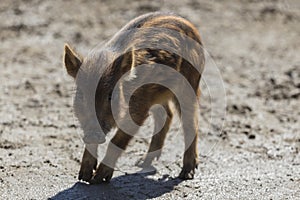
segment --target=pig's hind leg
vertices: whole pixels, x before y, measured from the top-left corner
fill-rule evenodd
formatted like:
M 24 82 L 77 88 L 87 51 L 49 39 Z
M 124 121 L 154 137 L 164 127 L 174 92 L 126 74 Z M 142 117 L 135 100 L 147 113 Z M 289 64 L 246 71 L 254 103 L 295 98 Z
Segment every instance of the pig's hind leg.
M 194 177 L 196 167 L 197 169 L 198 161 L 197 145 L 198 125 L 198 117 L 197 113 L 198 109 L 197 101 L 188 101 L 183 103 L 180 111 L 179 112 L 181 116 L 182 127 L 184 134 L 185 150 L 183 160 L 183 166 L 181 171 L 179 175 L 179 178 L 184 179 L 193 179 Z M 179 111 L 180 107 L 179 109 L 177 105 L 177 108 Z
M 151 141 L 150 146 L 146 155 L 143 159 L 139 160 L 136 164 L 140 167 L 147 168 L 151 166 L 152 162 L 155 158 L 159 160 L 160 154 L 161 156 L 162 149 L 166 135 L 170 127 L 171 122 L 173 117 L 173 114 L 168 104 L 165 104 L 163 107 L 167 115 L 165 119 L 165 123 L 162 128 L 161 127 L 160 123 L 164 122 L 164 117 L 162 111 L 161 113 L 159 109 L 163 109 L 161 108 L 154 110 L 153 115 L 154 120 L 155 124 L 154 129 L 154 134 L 156 135 L 153 135 Z M 157 129 L 161 128 L 160 130 Z

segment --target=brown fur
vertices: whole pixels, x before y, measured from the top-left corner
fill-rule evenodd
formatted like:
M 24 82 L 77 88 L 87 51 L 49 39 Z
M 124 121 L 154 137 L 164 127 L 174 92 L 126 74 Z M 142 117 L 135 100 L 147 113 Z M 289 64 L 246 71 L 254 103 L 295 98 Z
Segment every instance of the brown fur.
M 107 132 L 116 125 L 111 112 L 111 104 L 107 100 L 117 82 L 126 72 L 130 72 L 137 66 L 144 64 L 152 64 L 156 63 L 166 65 L 180 73 L 186 78 L 196 94 L 200 96 L 199 85 L 200 79 L 204 64 L 204 54 L 202 50 L 186 44 L 182 42 L 184 37 L 189 37 L 202 46 L 202 42 L 199 34 L 195 26 L 185 19 L 173 14 L 156 12 L 144 15 L 137 18 L 128 23 L 121 31 L 135 29 L 139 29 L 136 38 L 127 39 L 117 34 L 104 47 L 110 48 L 122 53 L 117 57 L 112 56 L 113 61 L 111 65 L 107 66 L 98 84 L 96 95 L 96 112 L 99 123 Z M 197 100 L 192 98 L 187 97 L 183 98 L 183 104 L 180 105 L 173 93 L 167 88 L 158 84 L 147 84 L 137 89 L 132 96 L 129 103 L 129 109 L 131 117 L 137 125 L 142 125 L 148 115 L 150 108 L 155 104 L 159 104 L 163 105 L 167 113 L 166 123 L 158 133 L 152 137 L 151 143 L 143 165 L 144 167 L 151 165 L 152 160 L 159 157 L 167 133 L 171 123 L 174 111 L 168 104 L 173 102 L 177 111 L 182 118 L 182 123 L 185 139 L 186 151 L 184 152 L 183 167 L 179 177 L 183 179 L 192 179 L 198 162 L 197 157 L 197 134 L 198 130 L 197 105 Z M 79 179 L 93 183 L 97 183 L 110 180 L 114 169 L 108 166 L 114 166 L 121 152 L 114 152 L 114 145 L 124 150 L 132 137 L 118 128 L 116 133 L 108 146 L 107 153 L 93 175 L 93 170 L 97 161 L 90 152 L 86 149 L 83 156 Z M 65 65 L 69 74 L 75 78 L 82 63 L 87 62 L 95 63 L 99 61 L 96 53 L 92 57 L 88 57 L 84 61 L 72 50 L 67 45 L 65 48 Z M 179 49 L 188 52 L 189 57 L 186 59 L 175 53 L 164 49 L 138 48 L 143 44 L 149 42 L 158 42 L 161 46 L 166 45 L 172 49 Z M 162 32 L 162 33 L 149 34 L 142 28 L 163 28 L 178 32 L 181 37 L 174 37 L 170 34 Z M 150 76 L 162 76 L 158 78 L 167 80 L 179 88 L 181 83 L 170 74 L 157 75 L 153 74 L 144 74 L 145 77 Z M 160 122 L 159 116 L 153 116 L 156 122 Z M 180 113 L 183 108 L 188 114 Z M 94 153 L 96 153 L 96 146 L 92 146 Z M 138 130 L 132 130 L 133 134 Z M 192 140 L 190 145 L 188 139 Z M 151 152 L 157 152 L 152 155 Z

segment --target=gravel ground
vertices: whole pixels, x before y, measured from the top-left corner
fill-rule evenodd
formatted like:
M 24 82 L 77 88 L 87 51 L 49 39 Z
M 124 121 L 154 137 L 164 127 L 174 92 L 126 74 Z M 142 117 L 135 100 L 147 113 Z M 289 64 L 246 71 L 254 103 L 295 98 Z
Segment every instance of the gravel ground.
M 146 1 L 106 1 L 79 0 L 69 1 L 23 0 L 2 0 L 0 6 L 0 69 L 0 151 L 0 199 L 152 199 L 300 199 L 300 103 L 299 99 L 300 95 L 300 2 L 296 0 L 232 0 L 224 1 L 220 0 L 206 1 L 202 0 Z M 153 162 L 157 172 L 153 174 L 133 173 L 135 169 L 134 165 L 148 149 L 149 139 L 134 139 L 118 163 L 118 167 L 110 184 L 90 185 L 76 181 L 84 145 L 81 139 L 77 121 L 73 118 L 72 101 L 74 83 L 62 67 L 63 43 L 68 42 L 84 55 L 95 45 L 109 38 L 131 19 L 141 14 L 158 10 L 171 10 L 185 17 L 194 23 L 201 33 L 207 50 L 220 72 L 226 92 L 226 113 L 223 126 L 220 130 L 221 112 L 216 112 L 214 116 L 217 120 L 210 123 L 212 101 L 205 83 L 200 84 L 203 89 L 201 102 L 199 147 L 200 163 L 194 180 L 184 181 L 175 178 L 180 171 L 183 147 L 183 141 L 178 124 L 178 120 L 174 122 L 168 137 L 160 160 Z M 138 134 L 145 135 L 150 132 L 152 125 L 149 120 Z M 204 80 L 213 82 L 219 78 L 208 73 Z M 104 154 L 105 144 L 99 150 L 100 158 Z

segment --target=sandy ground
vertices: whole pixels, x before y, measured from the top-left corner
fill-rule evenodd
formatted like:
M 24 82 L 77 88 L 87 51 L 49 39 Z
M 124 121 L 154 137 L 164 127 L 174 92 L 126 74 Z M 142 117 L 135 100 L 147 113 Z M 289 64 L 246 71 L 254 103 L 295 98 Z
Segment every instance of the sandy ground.
M 237 0 L 223 1 L 219 0 L 207 1 L 196 0 L 152 1 L 89 1 L 2 0 L 0 4 L 0 81 L 0 199 L 152 199 L 300 199 L 300 109 L 300 25 L 300 2 L 296 0 Z M 80 136 L 80 130 L 73 116 L 72 106 L 73 80 L 67 76 L 62 66 L 62 54 L 64 42 L 68 42 L 84 55 L 93 47 L 102 41 L 109 38 L 131 19 L 143 13 L 162 9 L 174 11 L 192 21 L 200 30 L 207 50 L 220 70 L 226 92 L 226 115 L 223 129 L 219 131 L 209 128 L 210 100 L 208 89 L 202 84 L 203 92 L 201 106 L 199 150 L 201 162 L 194 180 L 182 181 L 175 178 L 180 171 L 182 157 L 183 141 L 177 123 L 173 124 L 160 160 L 153 163 L 157 170 L 157 174 L 131 174 L 134 164 L 147 151 L 149 139 L 134 139 L 118 163 L 118 167 L 110 184 L 95 185 L 91 186 L 77 181 L 77 175 L 84 146 Z M 142 131 L 146 135 L 151 129 L 151 123 L 146 123 Z M 99 155 L 103 155 L 105 149 L 101 147 Z M 217 77 L 205 77 L 211 80 Z

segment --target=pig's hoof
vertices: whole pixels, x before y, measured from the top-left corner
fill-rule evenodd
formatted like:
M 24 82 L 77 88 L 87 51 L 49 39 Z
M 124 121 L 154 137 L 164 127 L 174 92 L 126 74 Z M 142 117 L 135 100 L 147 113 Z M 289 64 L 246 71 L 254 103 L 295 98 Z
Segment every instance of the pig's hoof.
M 158 160 L 160 155 L 151 155 L 151 157 L 148 153 L 146 156 L 138 160 L 135 164 L 135 166 L 137 166 L 143 168 L 147 168 L 152 166 L 152 163 L 154 159 L 157 159 Z
M 188 166 L 184 166 L 181 171 L 178 177 L 181 179 L 185 180 L 192 179 L 194 178 L 195 170 L 196 167 L 197 169 L 197 165 L 192 165 Z
M 87 161 L 82 163 L 81 166 L 79 173 L 78 179 L 84 181 L 89 182 L 91 179 L 93 174 L 93 170 L 96 169 L 97 163 L 97 159 L 92 160 L 94 161 L 87 162 Z
M 191 179 L 195 178 L 194 177 L 195 170 L 188 170 L 182 169 L 182 170 L 179 175 L 178 177 L 181 179 L 186 180 Z
M 113 173 L 114 169 L 105 165 L 102 163 L 101 163 L 95 173 L 92 178 L 89 182 L 92 184 L 98 184 L 104 182 L 109 182 L 111 180 Z

